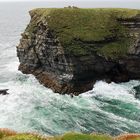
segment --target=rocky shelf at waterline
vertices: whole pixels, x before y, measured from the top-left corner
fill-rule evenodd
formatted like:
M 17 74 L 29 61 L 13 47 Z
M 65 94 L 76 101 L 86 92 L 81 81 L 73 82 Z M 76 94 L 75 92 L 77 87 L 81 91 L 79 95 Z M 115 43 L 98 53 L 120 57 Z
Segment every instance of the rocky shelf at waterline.
M 12 130 L 6 129 L 0 129 L 0 140 L 140 140 L 140 134 L 124 134 L 117 136 L 113 137 L 109 135 L 105 134 L 91 133 L 93 134 L 86 134 L 71 132 L 67 133 L 63 135 L 55 136 L 45 136 L 35 133 L 18 133 Z
M 72 93 L 76 95 L 87 91 L 92 89 L 93 85 L 96 80 L 105 80 L 108 82 L 114 81 L 115 82 L 123 82 L 127 81 L 131 79 L 140 79 L 140 10 L 122 9 L 92 9 L 70 8 L 55 8 L 47 9 L 35 9 L 30 12 L 31 20 L 25 31 L 22 35 L 20 43 L 17 47 L 17 55 L 19 59 L 20 63 L 19 70 L 26 74 L 32 74 L 45 86 L 51 88 L 55 92 L 62 94 L 68 94 Z

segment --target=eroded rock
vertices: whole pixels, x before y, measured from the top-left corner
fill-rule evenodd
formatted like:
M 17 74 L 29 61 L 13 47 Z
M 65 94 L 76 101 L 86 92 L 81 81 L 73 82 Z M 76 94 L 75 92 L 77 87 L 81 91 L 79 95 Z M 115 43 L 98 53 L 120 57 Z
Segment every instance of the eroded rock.
M 140 15 L 134 15 L 133 17 L 125 18 L 126 19 L 116 17 L 115 22 L 118 22 L 113 27 L 109 27 L 113 36 L 107 34 L 105 37 L 100 39 L 94 38 L 91 40 L 86 40 L 76 36 L 73 32 L 73 30 L 66 36 L 74 36 L 72 43 L 66 44 L 67 48 L 65 46 L 63 42 L 64 37 L 60 37 L 62 31 L 67 32 L 64 35 L 72 28 L 73 29 L 76 27 L 71 27 L 71 25 L 77 24 L 78 20 L 82 20 L 82 18 L 73 20 L 69 26 L 69 22 L 63 28 L 68 30 L 62 30 L 59 29 L 55 30 L 54 25 L 51 28 L 49 25 L 53 20 L 53 14 L 51 15 L 43 16 L 45 9 L 43 9 L 43 13 L 40 14 L 41 9 L 30 12 L 31 16 L 31 21 L 24 33 L 22 34 L 22 38 L 19 45 L 17 47 L 17 54 L 20 62 L 19 71 L 20 69 L 23 73 L 35 75 L 38 80 L 45 86 L 51 88 L 55 92 L 62 94 L 68 94 L 72 93 L 76 95 L 87 91 L 92 89 L 94 84 L 96 80 L 105 80 L 108 82 L 114 81 L 115 82 L 123 82 L 127 81 L 131 79 L 140 79 Z M 115 44 L 120 47 L 122 44 L 122 38 L 126 41 L 132 39 L 134 40 L 129 44 L 124 42 L 124 48 L 128 44 L 127 49 L 118 51 L 116 48 L 112 51 L 111 47 L 109 53 L 101 51 L 96 50 L 103 50 L 109 44 Z M 110 19 L 107 20 L 108 24 L 103 25 L 106 27 L 101 26 L 101 31 L 97 29 L 97 32 L 105 32 L 107 27 L 112 24 Z M 62 24 L 56 23 L 56 28 Z M 60 18 L 58 13 L 59 9 L 56 17 Z M 83 26 L 80 31 L 85 30 Z M 80 10 L 79 8 L 77 9 L 69 9 L 72 10 Z M 101 18 L 100 11 L 98 18 Z M 108 12 L 104 15 L 108 17 Z M 126 30 L 125 35 L 122 31 Z M 69 18 L 69 12 L 66 18 Z M 78 50 L 75 44 L 78 44 Z M 86 32 L 85 33 L 85 37 L 87 37 Z M 110 18 L 113 18 L 111 14 Z M 80 26 L 80 22 L 77 27 Z M 66 8 L 65 10 L 70 10 Z M 121 32 L 117 30 L 122 30 Z M 75 45 L 73 49 L 73 44 Z M 90 26 L 87 27 L 90 28 Z
M 1 91 L 0 89 L 0 94 L 3 95 L 8 95 L 10 93 L 6 92 L 10 89 L 2 89 Z

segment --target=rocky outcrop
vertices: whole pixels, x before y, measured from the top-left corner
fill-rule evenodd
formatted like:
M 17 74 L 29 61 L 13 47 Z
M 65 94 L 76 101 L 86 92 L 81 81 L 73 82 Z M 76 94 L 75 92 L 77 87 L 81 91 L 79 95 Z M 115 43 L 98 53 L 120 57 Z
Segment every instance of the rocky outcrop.
M 74 44 L 69 45 L 68 50 L 65 46 L 63 42 L 59 37 L 60 33 L 57 32 L 61 29 L 55 31 L 55 29 L 49 25 L 52 20 L 51 19 L 50 15 L 47 15 L 47 18 L 40 18 L 43 14 L 36 10 L 30 12 L 31 18 L 30 23 L 25 31 L 22 35 L 22 40 L 21 38 L 20 43 L 17 47 L 17 55 L 19 59 L 20 63 L 19 70 L 27 74 L 32 74 L 45 86 L 51 88 L 55 92 L 62 94 L 68 94 L 72 93 L 76 95 L 87 91 L 92 89 L 94 84 L 96 80 L 105 80 L 108 82 L 114 81 L 115 82 L 123 82 L 127 81 L 131 79 L 140 79 L 140 18 L 139 14 L 128 18 L 124 18 L 116 17 L 115 22 L 117 22 L 117 26 L 121 26 L 122 29 L 127 29 L 127 33 L 123 36 L 123 32 L 119 38 L 124 38 L 125 36 L 125 41 L 131 37 L 133 40 L 127 47 L 125 54 L 120 54 L 118 53 L 117 57 L 113 57 L 105 55 L 97 48 L 102 48 L 107 45 L 113 43 L 119 42 L 118 35 L 116 35 L 117 30 L 116 24 L 111 36 L 106 36 L 102 39 L 98 40 L 82 40 L 76 36 L 73 40 L 74 43 L 81 47 L 80 49 L 75 49 L 75 48 L 71 51 L 69 51 L 70 46 L 72 48 Z M 69 24 L 63 28 L 69 30 Z M 117 52 L 113 51 L 114 56 Z M 74 21 L 70 21 L 75 25 Z M 73 10 L 79 10 L 78 8 Z M 68 8 L 64 10 L 69 10 Z M 69 34 L 66 36 L 70 36 Z
M 136 86 L 135 88 L 134 86 L 135 94 L 135 98 L 140 99 L 140 86 Z
M 10 89 L 3 89 L 1 90 L 0 91 L 0 95 L 8 95 L 10 93 L 6 92 Z

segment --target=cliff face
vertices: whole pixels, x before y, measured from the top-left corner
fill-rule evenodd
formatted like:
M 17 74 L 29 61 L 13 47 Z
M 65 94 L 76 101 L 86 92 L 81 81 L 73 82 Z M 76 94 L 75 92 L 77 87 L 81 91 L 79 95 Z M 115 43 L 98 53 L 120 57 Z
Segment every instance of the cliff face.
M 31 18 L 30 23 L 23 34 L 20 43 L 17 47 L 17 53 L 20 63 L 19 69 L 24 73 L 29 74 L 33 74 L 44 86 L 48 87 L 61 94 L 66 94 L 73 93 L 76 95 L 89 90 L 92 89 L 93 85 L 96 80 L 105 80 L 109 82 L 113 81 L 116 82 L 122 82 L 127 81 L 131 79 L 140 79 L 140 15 L 138 10 L 118 9 L 37 9 L 30 12 Z

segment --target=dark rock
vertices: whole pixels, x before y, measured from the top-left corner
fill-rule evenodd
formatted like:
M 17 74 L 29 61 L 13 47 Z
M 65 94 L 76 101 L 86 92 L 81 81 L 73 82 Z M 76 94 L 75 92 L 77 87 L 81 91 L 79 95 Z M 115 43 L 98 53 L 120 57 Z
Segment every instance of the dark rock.
M 10 93 L 6 92 L 9 90 L 7 89 L 2 89 L 4 90 L 0 90 L 0 94 L 2 95 L 6 95 Z
M 135 87 L 134 88 L 136 92 L 135 93 L 135 98 L 140 99 L 140 85 Z

